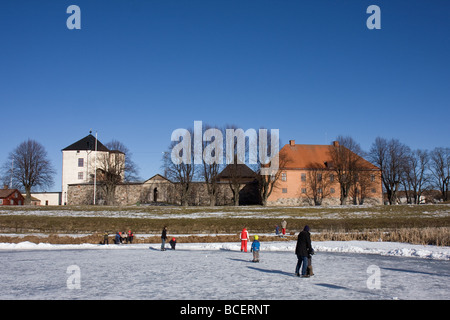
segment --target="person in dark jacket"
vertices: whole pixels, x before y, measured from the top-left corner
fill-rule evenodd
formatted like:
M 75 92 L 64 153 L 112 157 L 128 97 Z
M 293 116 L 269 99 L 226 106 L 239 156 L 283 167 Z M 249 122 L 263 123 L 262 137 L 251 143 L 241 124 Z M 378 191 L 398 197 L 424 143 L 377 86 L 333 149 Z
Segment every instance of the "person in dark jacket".
M 120 244 L 121 242 L 121 237 L 119 232 L 116 232 L 115 238 L 114 241 L 115 244 Z
M 298 260 L 295 273 L 298 276 L 300 276 L 300 267 L 302 268 L 301 277 L 310 277 L 307 275 L 308 257 L 312 251 L 311 241 L 309 232 L 310 228 L 306 225 L 303 230 L 298 236 L 298 238 L 295 252 L 297 256 Z
M 171 242 L 169 242 L 172 249 L 173 250 L 175 250 L 176 244 L 176 238 L 173 237 L 170 241 Z
M 161 236 L 162 243 L 161 246 L 161 251 L 165 251 L 166 250 L 165 248 L 165 244 L 167 237 L 167 228 L 168 227 L 164 226 Z
M 104 239 L 103 244 L 109 244 L 109 240 L 108 239 L 109 235 L 107 231 L 105 231 L 104 234 Z

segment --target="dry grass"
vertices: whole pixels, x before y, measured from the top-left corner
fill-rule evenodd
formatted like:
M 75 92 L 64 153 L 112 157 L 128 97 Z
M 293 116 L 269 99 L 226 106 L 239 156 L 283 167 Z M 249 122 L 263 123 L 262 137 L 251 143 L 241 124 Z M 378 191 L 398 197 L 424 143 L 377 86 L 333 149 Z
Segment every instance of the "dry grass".
M 425 245 L 450 246 L 450 227 L 438 227 L 436 228 L 405 228 L 390 230 L 365 230 L 361 232 L 348 232 L 344 230 L 325 230 L 321 232 L 312 234 L 312 241 L 346 241 L 357 240 L 379 242 L 377 241 L 392 242 L 398 242 Z M 0 242 L 17 243 L 27 241 L 34 243 L 73 244 L 81 244 L 85 243 L 98 244 L 103 240 L 103 234 L 94 234 L 80 237 L 62 236 L 51 234 L 47 236 L 41 236 L 29 235 L 21 237 L 17 236 L 0 236 Z M 234 235 L 207 235 L 201 236 L 195 235 L 179 237 L 176 239 L 180 243 L 201 243 L 224 242 L 239 242 L 238 234 Z M 292 234 L 282 238 L 275 236 L 260 235 L 260 241 L 296 241 L 297 236 Z M 133 243 L 161 243 L 160 236 L 142 236 L 136 235 Z M 113 243 L 113 237 L 109 236 L 109 244 Z
M 223 234 L 237 234 L 245 225 L 252 233 L 266 234 L 273 233 L 275 225 L 279 225 L 282 217 L 287 219 L 289 232 L 299 232 L 307 223 L 311 228 L 313 241 L 344 240 L 390 241 L 450 246 L 450 205 L 444 203 L 438 205 L 411 205 L 362 207 L 358 206 L 336 207 L 275 207 L 267 208 L 254 206 L 248 207 L 190 207 L 186 208 L 173 206 L 163 207 L 140 206 L 120 207 L 88 206 L 78 207 L 9 207 L 0 209 L 0 232 L 24 234 L 40 233 L 46 236 L 27 235 L 23 237 L 13 236 L 0 236 L 0 242 L 16 243 L 21 241 L 57 243 L 63 244 L 98 243 L 103 239 L 102 234 L 106 229 L 111 235 L 118 231 L 131 229 L 136 234 L 159 234 L 163 226 L 168 225 L 170 234 L 222 234 L 218 236 L 191 236 L 178 238 L 183 242 L 231 242 L 238 241 L 238 237 Z M 170 218 L 128 218 L 125 214 L 139 211 L 155 215 L 164 214 Z M 160 243 L 160 236 L 148 237 L 136 236 L 136 243 Z M 181 213 L 185 215 L 196 214 L 202 212 L 214 213 L 205 218 L 176 218 Z M 262 241 L 277 241 L 296 240 L 296 236 L 289 236 L 284 240 L 277 237 L 260 236 Z M 125 212 L 124 216 L 114 218 L 96 215 L 99 212 L 120 212 Z M 71 216 L 70 211 L 85 211 L 93 216 Z M 44 213 L 57 210 L 67 212 L 66 216 L 48 215 Z M 59 234 L 92 234 L 80 237 L 63 236 Z M 252 213 L 253 219 L 241 217 Z M 241 216 L 228 216 L 223 213 L 237 214 Z
M 377 242 L 377 241 L 394 242 L 398 242 L 425 245 L 450 246 L 450 227 L 437 227 L 435 228 L 403 228 L 391 230 L 366 230 L 362 232 L 354 232 L 336 231 L 330 230 L 315 234 L 312 235 L 312 241 L 346 241 L 357 240 Z

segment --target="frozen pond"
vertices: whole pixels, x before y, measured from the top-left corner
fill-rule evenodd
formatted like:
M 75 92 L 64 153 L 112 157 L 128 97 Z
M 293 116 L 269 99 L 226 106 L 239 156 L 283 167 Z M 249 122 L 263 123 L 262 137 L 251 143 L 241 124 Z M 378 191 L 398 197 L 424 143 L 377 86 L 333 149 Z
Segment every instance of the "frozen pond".
M 368 254 L 320 252 L 313 256 L 313 263 L 315 276 L 307 279 L 294 276 L 296 257 L 292 252 L 278 251 L 261 252 L 261 263 L 251 263 L 251 253 L 244 253 L 234 250 L 197 250 L 185 249 L 181 246 L 178 250 L 161 252 L 156 245 L 136 246 L 121 250 L 69 249 L 37 250 L 0 250 L 1 267 L 0 280 L 3 289 L 0 293 L 0 299 L 158 299 L 197 300 L 240 299 L 244 300 L 279 299 L 293 300 L 314 299 L 450 299 L 450 261 Z

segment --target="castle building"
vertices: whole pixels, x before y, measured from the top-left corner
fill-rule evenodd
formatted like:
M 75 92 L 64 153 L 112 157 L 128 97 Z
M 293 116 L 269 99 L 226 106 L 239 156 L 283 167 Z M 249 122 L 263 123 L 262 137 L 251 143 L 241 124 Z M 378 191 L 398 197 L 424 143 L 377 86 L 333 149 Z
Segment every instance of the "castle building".
M 94 181 L 95 172 L 99 165 L 99 160 L 108 155 L 112 152 L 90 133 L 89 135 L 70 145 L 63 149 L 62 150 L 62 204 L 64 205 L 68 204 L 68 184 L 80 184 Z
M 321 205 L 358 204 L 382 204 L 383 197 L 381 175 L 381 170 L 370 162 L 341 145 L 336 140 L 330 145 L 316 145 L 296 144 L 293 139 L 280 150 L 280 176 L 272 193 L 268 199 L 268 205 Z M 353 171 L 342 169 L 338 167 L 349 168 L 348 164 L 344 165 L 337 163 L 344 155 L 354 163 Z M 344 195 L 342 186 L 345 181 L 347 194 Z
M 279 170 L 271 193 L 265 201 L 266 205 L 277 206 L 328 205 L 351 204 L 382 204 L 382 193 L 381 170 L 371 163 L 335 141 L 330 145 L 313 145 L 297 144 L 291 139 L 279 152 Z M 114 170 L 114 167 L 124 167 L 125 154 L 116 150 L 110 150 L 93 136 L 89 135 L 63 149 L 62 192 L 62 204 L 72 205 L 112 203 L 123 205 L 139 203 L 156 203 L 180 204 L 179 191 L 180 185 L 158 174 L 143 182 L 124 182 L 124 170 Z M 228 164 L 216 178 L 217 190 L 215 197 L 215 205 L 233 205 L 238 201 L 240 205 L 258 204 L 262 202 L 259 186 L 258 174 L 245 165 L 232 166 Z M 191 184 L 188 199 L 189 205 L 209 205 L 210 201 L 207 186 L 204 181 L 196 181 Z M 108 193 L 108 181 L 111 177 L 115 180 L 113 190 Z M 353 162 L 353 166 L 341 163 L 342 158 Z M 93 201 L 95 192 L 98 202 Z M 94 174 L 97 180 L 94 184 Z

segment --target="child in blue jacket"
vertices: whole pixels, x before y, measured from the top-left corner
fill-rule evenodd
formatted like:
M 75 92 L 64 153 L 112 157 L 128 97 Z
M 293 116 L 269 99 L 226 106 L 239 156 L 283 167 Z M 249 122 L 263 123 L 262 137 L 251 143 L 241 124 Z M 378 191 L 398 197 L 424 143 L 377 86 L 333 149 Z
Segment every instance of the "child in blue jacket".
M 251 246 L 251 250 L 253 254 L 253 258 L 252 262 L 259 262 L 259 255 L 260 247 L 260 243 L 258 240 L 258 235 L 255 235 L 254 238 L 254 240 Z

